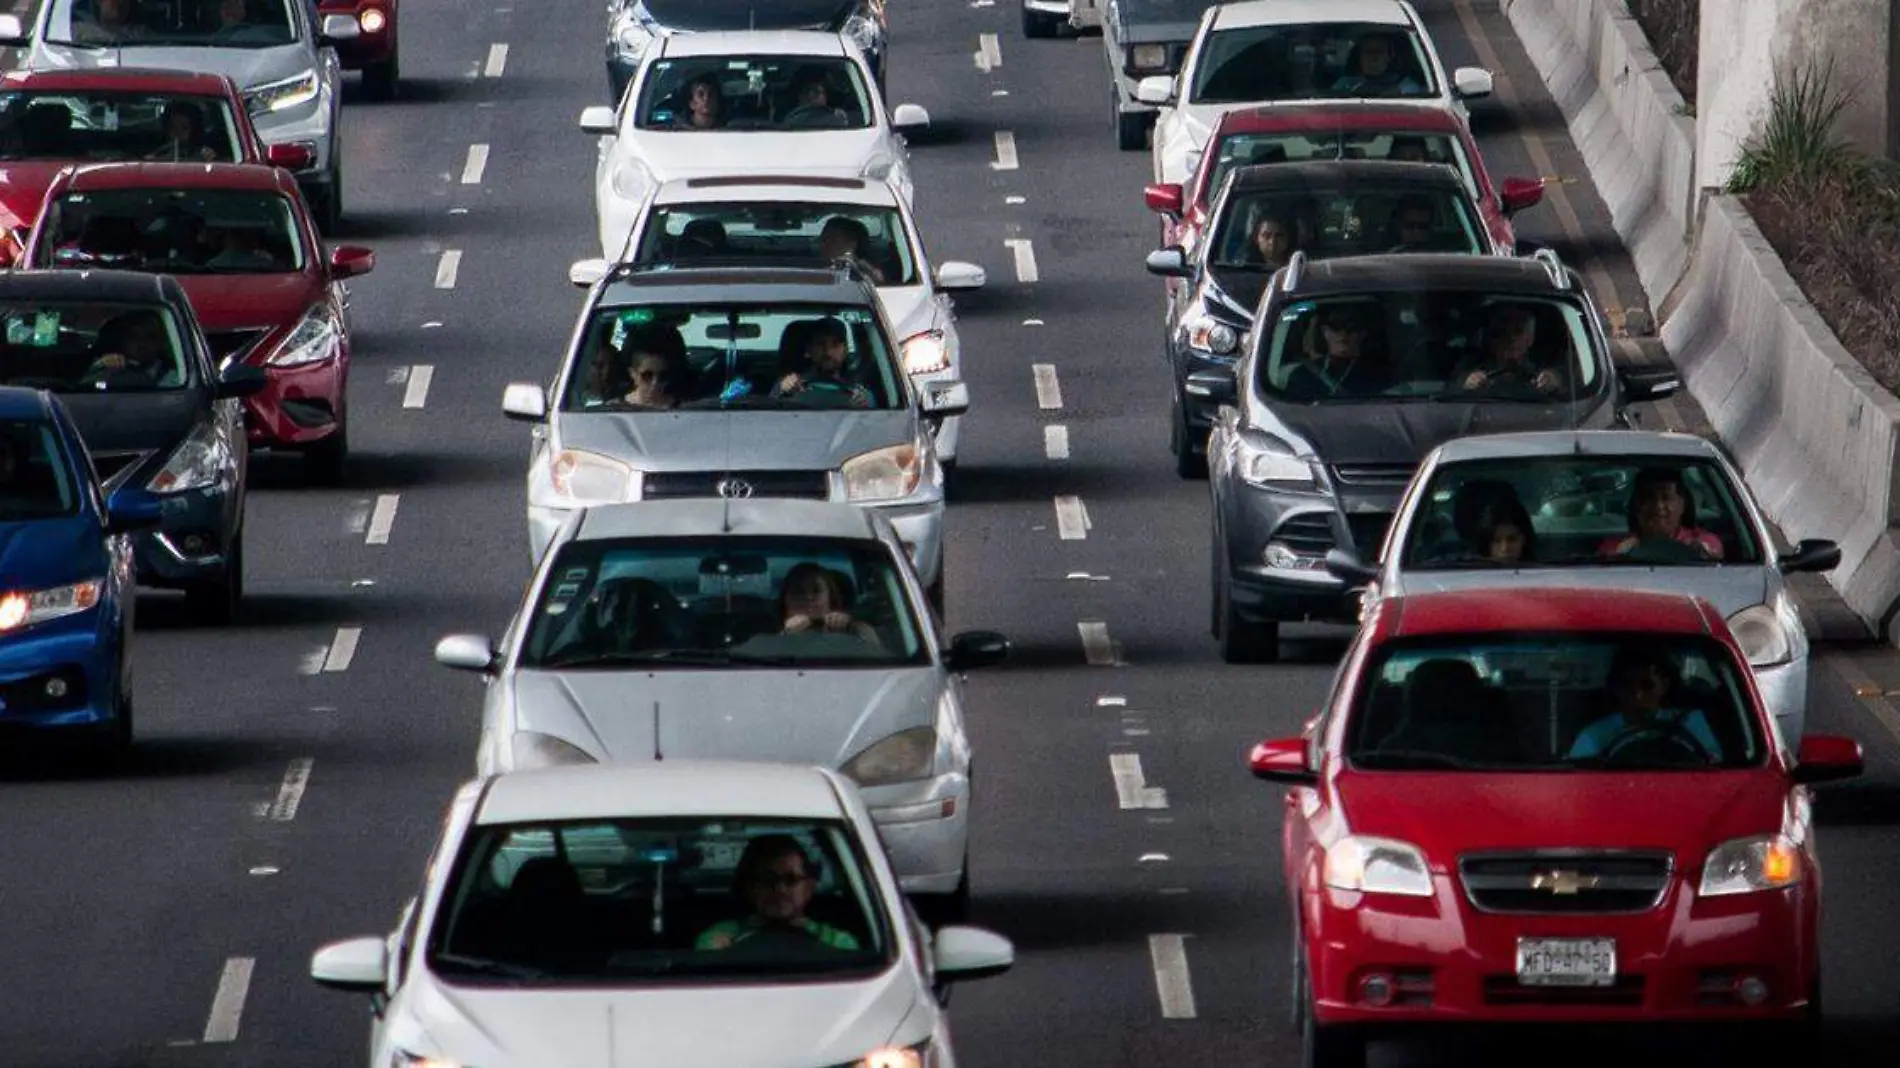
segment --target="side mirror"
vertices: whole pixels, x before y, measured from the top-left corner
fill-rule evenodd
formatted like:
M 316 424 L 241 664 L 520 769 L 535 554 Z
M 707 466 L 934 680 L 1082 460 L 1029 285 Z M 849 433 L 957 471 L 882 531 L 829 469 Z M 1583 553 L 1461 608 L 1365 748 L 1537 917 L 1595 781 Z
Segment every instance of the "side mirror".
M 898 104 L 892 111 L 890 123 L 893 129 L 901 133 L 915 132 L 928 127 L 931 123 L 931 119 L 926 109 L 913 103 Z
M 103 527 L 107 535 L 127 534 L 155 528 L 160 525 L 162 518 L 162 506 L 156 498 L 142 497 L 136 499 L 108 501 Z
M 1178 246 L 1172 246 L 1149 253 L 1143 265 L 1149 273 L 1164 277 L 1179 278 L 1188 278 L 1192 276 L 1192 270 L 1188 263 L 1185 250 Z
M 1227 369 L 1210 369 L 1191 373 L 1184 382 L 1183 388 L 1188 395 L 1220 405 L 1233 404 L 1237 399 L 1238 392 L 1237 381 L 1232 371 Z
M 1453 76 L 1454 90 L 1459 97 L 1465 99 L 1475 99 L 1490 96 L 1494 90 L 1494 78 L 1491 72 L 1481 68 L 1465 67 L 1455 70 Z
M 1307 741 L 1301 737 L 1265 741 L 1255 746 L 1249 756 L 1250 770 L 1254 777 L 1265 781 L 1295 785 L 1307 785 L 1317 782 L 1317 775 L 1307 764 Z
M 547 416 L 547 399 L 544 388 L 536 383 L 517 383 L 506 385 L 502 405 L 504 413 L 508 418 L 529 422 L 543 422 Z
M 952 639 L 945 660 L 949 670 L 961 672 L 999 664 L 1008 658 L 1010 651 L 1010 643 L 1004 635 L 991 631 L 970 631 L 957 634 Z
M 1508 216 L 1535 206 L 1542 202 L 1545 191 L 1545 183 L 1539 178 L 1511 177 L 1502 182 L 1499 193 L 1502 210 Z
M 1159 106 L 1166 106 L 1175 102 L 1174 77 L 1166 75 L 1157 75 L 1142 78 L 1136 83 L 1135 96 L 1138 101 Z
M 438 664 L 455 669 L 485 673 L 492 673 L 496 666 L 497 658 L 496 652 L 488 637 L 477 634 L 453 634 L 440 639 L 435 647 L 434 656 Z
M 355 15 L 331 14 L 323 17 L 320 27 L 320 36 L 326 42 L 340 42 L 354 40 L 361 35 L 361 27 Z
M 1625 402 L 1655 401 L 1674 395 L 1681 387 L 1680 374 L 1672 367 L 1659 368 L 1632 368 L 1619 370 L 1618 374 Z
M 569 268 L 568 277 L 572 284 L 581 288 L 590 288 L 606 276 L 609 266 L 605 259 L 593 258 L 575 261 Z
M 233 363 L 224 369 L 218 380 L 213 386 L 213 397 L 220 399 L 240 398 L 254 395 L 265 389 L 269 382 L 266 372 L 259 368 L 245 364 Z
M 26 44 L 29 40 L 29 36 L 22 19 L 17 13 L 0 14 L 0 45 L 10 46 Z
M 376 993 L 382 991 L 386 981 L 388 965 L 388 950 L 384 939 L 376 937 L 360 937 L 329 944 L 319 949 L 311 958 L 310 976 L 318 984 L 335 989 L 359 993 Z
M 1014 964 L 1014 948 L 1010 941 L 992 932 L 978 928 L 962 926 L 946 926 L 935 932 L 933 948 L 935 971 L 939 980 L 947 982 L 962 982 L 992 977 L 1008 971 Z
M 1808 572 L 1828 572 L 1838 567 L 1842 559 L 1842 551 L 1835 541 L 1822 539 L 1802 539 L 1791 553 L 1781 556 L 1776 564 L 1783 573 Z
M 1852 739 L 1840 736 L 1808 734 L 1800 741 L 1792 776 L 1797 783 L 1809 785 L 1843 780 L 1860 776 L 1864 768 L 1861 744 Z
M 271 165 L 293 171 L 306 170 L 315 164 L 315 157 L 312 149 L 304 145 L 282 143 L 284 144 L 270 144 L 265 147 L 265 161 Z
M 601 104 L 584 108 L 579 117 L 578 124 L 583 132 L 595 135 L 607 135 L 615 133 L 617 125 L 613 108 Z
M 935 284 L 938 289 L 948 291 L 960 291 L 980 289 L 986 285 L 987 277 L 983 267 L 963 261 L 947 261 L 937 266 L 935 273 Z
M 1157 183 L 1147 185 L 1144 190 L 1144 202 L 1149 211 L 1164 215 L 1177 216 L 1183 211 L 1184 193 L 1182 185 L 1178 183 Z
M 928 417 L 947 417 L 966 413 L 970 406 L 970 396 L 967 384 L 960 380 L 927 382 L 924 386 L 920 400 L 921 411 Z
M 1379 578 L 1379 568 L 1375 565 L 1369 564 L 1361 560 L 1354 554 L 1342 549 L 1335 548 L 1328 551 L 1324 559 L 1325 568 L 1334 577 L 1354 586 L 1368 585 Z
M 332 248 L 329 258 L 329 273 L 333 279 L 345 279 L 360 276 L 371 272 L 375 266 L 375 253 L 366 247 L 345 245 Z

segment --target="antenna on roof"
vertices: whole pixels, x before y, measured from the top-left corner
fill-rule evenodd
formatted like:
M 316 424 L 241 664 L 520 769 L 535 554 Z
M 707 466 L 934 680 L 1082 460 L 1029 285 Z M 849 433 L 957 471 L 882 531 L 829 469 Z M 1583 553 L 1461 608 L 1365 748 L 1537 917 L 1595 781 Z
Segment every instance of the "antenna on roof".
M 664 760 L 660 737 L 661 723 L 660 702 L 656 699 L 653 704 L 653 759 L 657 762 Z

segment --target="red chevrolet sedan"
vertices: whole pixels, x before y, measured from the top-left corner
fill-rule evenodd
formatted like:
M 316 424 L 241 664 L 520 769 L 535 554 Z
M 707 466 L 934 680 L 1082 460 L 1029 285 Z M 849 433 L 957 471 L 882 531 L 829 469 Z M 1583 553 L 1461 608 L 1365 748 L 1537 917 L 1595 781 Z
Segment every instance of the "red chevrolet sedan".
M 362 71 L 365 93 L 372 99 L 387 100 L 396 97 L 400 78 L 400 54 L 398 32 L 398 0 L 319 0 L 318 9 L 322 16 L 342 15 L 355 18 L 359 28 L 359 35 L 335 44 L 343 69 Z
M 241 164 L 117 163 L 70 168 L 54 178 L 24 260 L 30 268 L 96 266 L 171 274 L 184 286 L 216 357 L 257 366 L 267 372 L 268 387 L 244 401 L 251 446 L 303 452 L 319 481 L 340 480 L 348 446 L 346 389 L 351 352 L 344 281 L 372 270 L 375 255 L 366 248 L 339 246 L 326 253 L 293 176 L 283 169 Z
M 1760 1024 L 1775 1040 L 1809 1041 L 1819 1016 L 1819 878 L 1809 786 L 1860 774 L 1861 750 L 1852 739 L 1808 734 L 1793 755 L 1778 740 L 1743 655 L 1718 612 L 1698 598 L 1605 590 L 1523 590 L 1426 594 L 1383 601 L 1371 611 L 1349 653 L 1331 702 L 1298 738 L 1263 742 L 1250 755 L 1255 776 L 1292 785 L 1284 804 L 1284 866 L 1294 917 L 1296 1007 L 1312 1065 L 1362 1067 L 1369 1042 L 1420 1025 L 1511 1022 Z

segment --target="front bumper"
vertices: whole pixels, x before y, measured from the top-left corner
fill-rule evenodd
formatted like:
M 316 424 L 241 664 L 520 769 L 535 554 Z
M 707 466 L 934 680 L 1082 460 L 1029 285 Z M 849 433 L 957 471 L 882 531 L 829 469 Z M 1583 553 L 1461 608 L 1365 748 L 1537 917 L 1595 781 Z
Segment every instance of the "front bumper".
M 264 390 L 244 400 L 248 438 L 254 447 L 299 449 L 312 447 L 341 432 L 346 415 L 345 402 L 348 356 L 340 346 L 338 351 L 326 359 L 292 367 L 265 366 L 268 382 Z
M 1336 547 L 1356 552 L 1362 559 L 1376 558 L 1397 503 L 1397 494 L 1347 497 L 1344 511 L 1339 500 L 1324 493 L 1295 493 L 1259 487 L 1234 477 L 1220 500 L 1219 530 L 1222 540 L 1215 550 L 1223 554 L 1231 579 L 1230 602 L 1242 620 L 1249 622 L 1303 622 L 1356 623 L 1359 611 L 1359 596 L 1324 568 L 1325 552 Z
M 238 532 L 243 497 L 233 470 L 219 486 L 161 497 L 161 524 L 158 529 L 139 533 L 133 539 L 135 566 L 139 583 L 152 587 L 178 588 L 221 575 L 229 567 L 231 544 Z
M 44 731 L 93 731 L 112 723 L 118 701 L 124 636 L 123 606 L 108 595 L 90 612 L 54 621 L 0 641 L 0 730 Z M 56 697 L 48 694 L 48 684 L 56 679 L 66 692 Z
M 904 892 L 943 895 L 955 891 L 964 878 L 968 844 L 970 790 L 968 777 L 958 772 L 919 782 L 862 788 L 861 792 Z

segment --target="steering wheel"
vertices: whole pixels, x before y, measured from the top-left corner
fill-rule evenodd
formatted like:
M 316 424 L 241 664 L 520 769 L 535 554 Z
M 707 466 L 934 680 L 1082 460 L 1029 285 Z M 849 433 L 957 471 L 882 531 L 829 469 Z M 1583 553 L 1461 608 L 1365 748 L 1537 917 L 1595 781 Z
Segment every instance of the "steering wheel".
M 1599 758 L 1608 766 L 1623 766 L 1629 764 L 1712 764 L 1717 760 L 1697 738 L 1680 723 L 1673 721 L 1653 721 L 1647 724 L 1626 730 L 1607 745 Z
M 1712 558 L 1696 545 L 1683 543 L 1670 538 L 1644 538 L 1629 550 L 1618 555 L 1621 559 L 1662 564 L 1695 563 L 1711 562 Z

